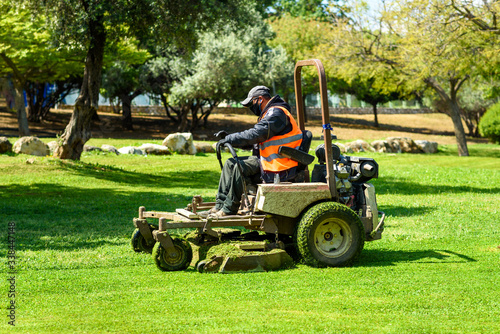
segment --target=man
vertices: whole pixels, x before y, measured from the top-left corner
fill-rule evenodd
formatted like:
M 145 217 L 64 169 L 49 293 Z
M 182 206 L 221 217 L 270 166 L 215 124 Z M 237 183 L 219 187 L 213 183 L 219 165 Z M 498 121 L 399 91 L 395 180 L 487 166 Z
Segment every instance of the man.
M 262 86 L 256 86 L 250 90 L 246 99 L 240 103 L 249 108 L 258 118 L 257 124 L 252 128 L 241 132 L 230 134 L 219 141 L 218 146 L 228 143 L 236 147 L 245 147 L 258 144 L 258 154 L 248 157 L 238 158 L 243 170 L 242 176 L 234 158 L 228 159 L 223 168 L 216 197 L 216 207 L 205 213 L 221 217 L 236 214 L 238 210 L 244 187 L 244 177 L 251 178 L 260 173 L 262 182 L 271 183 L 278 178 L 282 181 L 286 181 L 294 177 L 298 163 L 290 159 L 278 155 L 279 146 L 287 146 L 298 149 L 302 141 L 302 133 L 290 112 L 291 108 L 279 95 L 271 97 L 269 88 Z

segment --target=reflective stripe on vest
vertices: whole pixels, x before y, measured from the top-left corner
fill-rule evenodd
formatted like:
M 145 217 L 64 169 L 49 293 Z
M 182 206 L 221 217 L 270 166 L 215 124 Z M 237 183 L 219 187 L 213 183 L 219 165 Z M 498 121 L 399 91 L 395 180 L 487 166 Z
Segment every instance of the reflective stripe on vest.
M 287 109 L 283 107 L 278 106 L 269 108 L 277 108 L 281 109 L 289 119 L 293 129 L 288 133 L 284 135 L 274 136 L 264 142 L 259 144 L 260 158 L 261 164 L 264 171 L 275 172 L 280 172 L 294 167 L 299 164 L 295 161 L 284 157 L 278 154 L 279 146 L 286 146 L 296 149 L 300 147 L 303 138 L 302 132 L 298 127 L 293 117 Z M 265 114 L 261 117 L 263 118 Z

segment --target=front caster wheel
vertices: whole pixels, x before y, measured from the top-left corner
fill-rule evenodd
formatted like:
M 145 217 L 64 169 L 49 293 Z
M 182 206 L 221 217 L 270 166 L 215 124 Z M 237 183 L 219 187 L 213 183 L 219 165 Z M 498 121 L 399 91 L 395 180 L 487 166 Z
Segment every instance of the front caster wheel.
M 317 267 L 331 266 L 336 267 L 349 265 L 358 258 L 364 246 L 364 240 L 365 234 L 363 225 L 356 213 L 349 208 L 341 204 L 334 202 L 324 202 L 316 205 L 309 209 L 303 216 L 299 223 L 297 234 L 297 244 L 299 252 L 306 264 Z
M 151 253 L 153 249 L 154 245 L 154 240 L 149 245 L 147 242 L 145 238 L 141 234 L 139 229 L 135 229 L 132 235 L 131 239 L 131 243 L 132 249 L 136 252 L 138 252 Z
M 152 252 L 152 256 L 155 263 L 158 268 L 163 271 L 178 271 L 186 269 L 192 261 L 192 250 L 191 246 L 188 241 L 180 238 L 172 238 L 175 250 L 174 252 L 168 253 L 158 241 L 155 245 Z

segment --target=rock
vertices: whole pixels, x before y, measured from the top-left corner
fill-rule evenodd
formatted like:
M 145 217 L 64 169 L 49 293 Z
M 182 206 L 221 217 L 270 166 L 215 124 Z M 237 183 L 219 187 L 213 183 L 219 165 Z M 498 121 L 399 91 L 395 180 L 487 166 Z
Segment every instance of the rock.
M 18 140 L 14 143 L 13 149 L 14 153 L 19 154 L 24 154 L 40 156 L 46 156 L 50 154 L 49 146 L 36 137 L 28 136 L 27 137 L 23 137 Z
M 115 148 L 115 147 L 111 145 L 103 144 L 101 147 L 102 150 L 108 152 L 114 153 L 118 155 L 121 153 Z
M 389 137 L 391 138 L 387 138 L 387 142 L 393 146 L 395 142 L 399 143 L 400 148 L 400 152 L 405 153 L 422 153 L 423 151 L 416 144 L 411 138 L 405 137 Z
M 381 153 L 393 153 L 392 150 L 392 148 L 387 141 L 383 140 L 376 140 L 378 141 L 373 141 L 371 144 L 375 151 Z
M 391 138 L 388 138 L 386 141 L 389 145 L 391 147 L 391 151 L 386 153 L 400 153 L 402 152 L 400 142 Z
M 88 145 L 84 145 L 83 151 L 85 152 L 98 151 L 100 152 L 103 151 L 101 148 L 94 146 Z
M 356 141 L 346 144 L 346 152 L 350 154 L 349 149 L 353 152 L 374 152 L 375 150 L 371 145 L 366 142 L 362 140 L 356 140 Z
M 208 153 L 215 153 L 215 149 L 211 144 L 204 142 L 195 142 L 194 145 L 196 149 L 197 152 Z
M 341 153 L 346 153 L 346 146 L 344 144 L 336 142 L 335 144 L 334 142 L 335 145 L 339 147 Z
M 156 144 L 147 143 L 142 145 L 137 149 L 143 150 L 146 154 L 157 155 L 170 155 L 172 154 L 170 150 L 165 146 Z
M 424 153 L 431 154 L 437 153 L 438 149 L 438 143 L 425 140 L 415 140 L 415 143 Z
M 7 137 L 0 137 L 0 154 L 10 152 L 12 151 L 12 145 L 10 142 Z
M 191 133 L 175 133 L 173 134 L 169 134 L 165 139 L 162 144 L 170 149 L 170 151 L 176 152 L 180 154 L 189 154 L 193 155 L 196 154 L 196 149 L 193 142 L 193 137 Z
M 129 154 L 142 155 L 146 155 L 145 151 L 142 150 L 136 147 L 131 146 L 127 146 L 119 149 L 118 150 L 119 153 L 122 154 Z
M 58 141 L 52 141 L 48 143 L 47 144 L 48 148 L 49 147 L 50 154 L 53 155 L 53 154 L 57 149 L 59 146 L 57 142 Z

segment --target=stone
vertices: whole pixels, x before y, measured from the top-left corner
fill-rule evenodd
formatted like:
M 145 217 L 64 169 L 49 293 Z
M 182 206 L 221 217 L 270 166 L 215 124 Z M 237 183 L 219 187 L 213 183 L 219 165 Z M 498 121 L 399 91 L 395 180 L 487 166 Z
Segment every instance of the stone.
M 399 142 L 400 141 L 395 140 L 391 138 L 388 138 L 386 141 L 391 148 L 391 153 L 402 153 L 401 146 Z M 389 153 L 388 151 L 387 153 Z
M 39 138 L 31 136 L 27 136 L 21 138 L 14 143 L 13 149 L 14 153 L 19 154 L 23 154 L 41 156 L 46 156 L 50 154 L 50 151 L 48 145 L 42 142 Z
M 176 133 L 172 134 L 169 134 L 164 140 L 162 144 L 163 145 L 169 148 L 170 151 L 179 153 L 180 154 L 188 154 L 192 155 L 196 154 L 196 149 L 193 142 L 193 137 L 191 133 Z
M 53 154 L 57 149 L 59 146 L 57 142 L 58 141 L 52 141 L 48 143 L 47 144 L 48 148 L 49 147 L 50 154 L 53 155 Z
M 346 144 L 346 152 L 351 153 L 349 150 L 350 149 L 354 152 L 374 152 L 375 150 L 371 145 L 366 142 L 362 140 L 356 140 L 356 141 L 349 143 Z
M 415 140 L 416 145 L 425 153 L 428 154 L 433 154 L 438 152 L 438 143 L 425 140 Z
M 145 151 L 142 150 L 136 147 L 131 146 L 127 146 L 119 149 L 118 150 L 119 153 L 122 154 L 127 154 L 142 155 L 146 155 Z
M 118 155 L 121 153 L 115 148 L 115 147 L 111 145 L 103 144 L 101 147 L 102 150 L 108 152 L 114 153 Z
M 346 153 L 346 146 L 344 144 L 336 142 L 335 144 L 334 142 L 335 145 L 339 147 L 341 153 Z
M 206 142 L 195 142 L 194 145 L 195 147 L 197 152 L 208 153 L 215 153 L 215 148 L 210 144 Z
M 146 143 L 137 148 L 143 150 L 146 154 L 157 155 L 170 155 L 172 154 L 170 150 L 165 146 L 156 144 L 148 143 Z
M 94 146 L 88 145 L 84 145 L 83 151 L 85 152 L 98 151 L 100 152 L 103 151 L 101 148 Z
M 0 137 L 0 154 L 10 152 L 12 152 L 12 145 L 10 142 L 7 137 Z
M 393 145 L 392 143 L 397 142 L 399 143 L 401 153 L 421 153 L 423 152 L 420 148 L 411 138 L 405 137 L 389 137 L 391 138 L 387 138 L 387 142 Z

